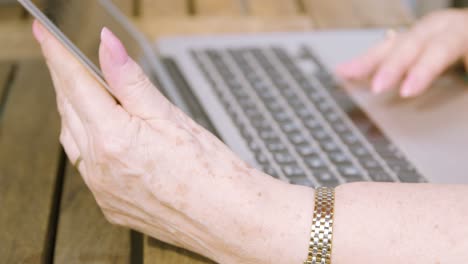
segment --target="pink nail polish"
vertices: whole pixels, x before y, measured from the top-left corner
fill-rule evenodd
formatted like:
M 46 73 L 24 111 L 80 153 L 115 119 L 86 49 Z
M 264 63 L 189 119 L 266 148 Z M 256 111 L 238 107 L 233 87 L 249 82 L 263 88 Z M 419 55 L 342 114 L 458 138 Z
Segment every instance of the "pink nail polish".
M 412 91 L 407 89 L 402 89 L 400 93 L 400 96 L 404 98 L 407 98 L 412 96 Z
M 111 59 L 115 61 L 113 62 L 118 65 L 122 65 L 126 63 L 128 61 L 129 57 L 127 52 L 124 46 L 120 40 L 108 29 L 104 27 L 101 32 L 101 41 L 105 48 L 109 51 Z
M 43 30 L 44 30 L 40 24 L 37 20 L 34 20 L 33 25 L 33 34 L 36 40 L 40 43 L 42 42 L 44 38 L 44 34 Z
M 404 82 L 402 86 L 401 87 L 400 96 L 405 98 L 413 96 L 416 94 L 419 88 L 417 87 L 418 83 L 418 81 L 415 75 L 410 74 Z
M 377 94 L 385 90 L 385 85 L 386 81 L 384 77 L 380 75 L 378 75 L 374 80 L 372 84 L 372 92 L 376 94 Z

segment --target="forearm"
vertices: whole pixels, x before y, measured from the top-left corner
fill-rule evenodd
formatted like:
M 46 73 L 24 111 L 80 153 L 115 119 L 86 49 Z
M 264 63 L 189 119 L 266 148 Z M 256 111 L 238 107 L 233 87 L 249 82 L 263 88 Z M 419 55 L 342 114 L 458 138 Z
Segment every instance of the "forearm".
M 221 263 L 302 263 L 307 255 L 307 250 L 314 206 L 314 189 L 286 184 L 238 162 L 228 162 L 219 164 L 209 170 L 211 177 L 197 177 L 193 184 L 185 183 L 186 187 L 165 185 L 167 194 L 159 190 L 158 195 L 166 198 L 162 199 L 165 210 L 150 215 L 159 215 L 164 220 L 161 229 L 151 225 L 137 229 L 161 239 L 195 251 Z M 468 263 L 468 186 L 418 185 L 381 183 L 357 183 L 342 185 L 336 189 L 335 215 L 332 260 L 334 264 L 371 263 Z M 186 189 L 191 186 L 192 192 Z M 175 230 L 167 230 L 168 226 Z
M 221 263 L 303 263 L 307 254 L 310 227 L 314 205 L 314 190 L 310 188 L 286 184 L 257 171 L 252 171 L 252 174 L 247 175 L 248 180 L 235 180 L 232 185 L 225 186 L 226 191 L 222 191 L 224 186 L 219 184 L 216 192 L 221 191 L 225 194 L 217 199 L 212 197 L 208 199 L 211 205 L 206 214 L 199 216 L 207 233 L 192 229 L 202 241 L 207 241 L 208 248 L 192 248 L 192 249 Z M 183 245 L 190 248 L 190 245 Z
M 334 264 L 373 263 L 385 264 L 404 263 L 431 263 L 448 264 L 468 263 L 468 186 L 458 185 L 401 184 L 383 183 L 356 183 L 343 185 L 336 189 L 335 218 L 332 259 Z M 266 227 L 262 233 L 264 241 L 258 237 L 258 233 L 245 234 L 242 238 L 251 250 L 243 251 L 233 263 L 301 263 L 306 258 L 313 211 L 313 191 L 296 186 L 287 187 L 278 184 L 277 189 L 273 188 L 273 192 L 282 199 L 261 206 L 255 214 L 264 217 Z M 248 226 L 252 223 L 248 221 L 244 223 Z M 272 218 L 272 212 L 277 216 Z
M 333 264 L 372 263 L 388 264 L 399 263 L 451 263 L 468 263 L 468 186 L 389 184 L 367 183 L 360 183 L 340 186 L 336 193 L 333 256 Z

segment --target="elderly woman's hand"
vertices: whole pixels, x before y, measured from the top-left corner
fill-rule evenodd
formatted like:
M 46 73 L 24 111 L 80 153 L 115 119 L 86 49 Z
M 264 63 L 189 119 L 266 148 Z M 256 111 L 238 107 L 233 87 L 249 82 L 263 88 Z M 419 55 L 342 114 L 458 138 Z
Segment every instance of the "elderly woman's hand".
M 372 92 L 379 93 L 400 86 L 400 96 L 405 97 L 411 97 L 421 94 L 442 72 L 462 57 L 468 68 L 468 11 L 452 9 L 436 12 L 425 17 L 408 31 L 403 33 L 393 34 L 366 53 L 352 61 L 339 66 L 337 70 L 339 74 L 346 78 L 353 79 L 359 79 L 372 78 Z
M 270 262 L 268 258 L 300 259 L 306 251 L 308 226 L 310 222 L 313 197 L 313 189 L 284 184 L 254 169 L 242 161 L 214 136 L 195 123 L 182 112 L 165 99 L 147 78 L 139 66 L 129 57 L 120 41 L 108 30 L 104 29 L 101 36 L 100 57 L 101 68 L 113 96 L 101 86 L 77 60 L 36 21 L 33 27 L 34 33 L 44 53 L 55 87 L 59 112 L 62 119 L 61 142 L 70 160 L 75 163 L 79 160 L 78 169 L 110 222 L 130 227 L 170 243 L 196 251 L 223 263 L 236 263 L 245 262 L 242 257 L 254 262 Z M 286 242 L 295 247 L 283 247 Z M 274 242 L 265 243 L 268 238 Z

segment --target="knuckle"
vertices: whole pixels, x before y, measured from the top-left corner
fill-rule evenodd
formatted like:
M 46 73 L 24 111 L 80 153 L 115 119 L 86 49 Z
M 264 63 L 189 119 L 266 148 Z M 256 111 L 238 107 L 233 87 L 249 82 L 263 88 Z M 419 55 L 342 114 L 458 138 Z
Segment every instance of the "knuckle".
M 126 94 L 124 94 L 125 97 L 129 99 L 138 99 L 148 91 L 146 90 L 153 88 L 151 83 L 149 79 L 143 71 L 142 69 L 138 69 L 134 74 L 133 78 L 128 78 L 125 84 L 125 85 L 129 87 L 131 89 L 125 89 Z
M 110 134 L 105 134 L 97 138 L 95 144 L 96 154 L 96 158 L 97 162 L 102 163 L 107 163 L 116 159 L 122 155 L 128 152 L 129 148 L 129 142 L 121 137 L 114 134 L 108 133 Z

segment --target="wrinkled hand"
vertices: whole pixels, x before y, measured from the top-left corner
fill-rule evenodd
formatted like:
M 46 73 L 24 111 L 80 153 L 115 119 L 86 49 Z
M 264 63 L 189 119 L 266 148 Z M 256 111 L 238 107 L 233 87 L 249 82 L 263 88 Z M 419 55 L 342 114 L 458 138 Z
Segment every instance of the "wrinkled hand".
M 461 58 L 464 60 L 466 68 L 468 65 L 468 10 L 460 10 L 450 9 L 433 13 L 425 17 L 408 31 L 390 36 L 363 55 L 338 67 L 337 71 L 341 76 L 351 79 L 359 79 L 372 78 L 371 88 L 374 93 L 379 93 L 400 86 L 400 96 L 405 97 L 412 97 L 420 94 L 429 87 L 431 83 L 451 65 Z
M 109 222 L 135 229 L 169 243 L 195 251 L 223 263 L 245 263 L 247 259 L 256 263 L 286 262 L 290 260 L 300 260 L 306 251 L 307 230 L 311 220 L 309 215 L 313 194 L 313 189 L 285 184 L 252 168 L 242 161 L 220 141 L 189 118 L 164 98 L 151 83 L 137 64 L 127 54 L 121 42 L 107 29 L 102 30 L 99 54 L 102 71 L 111 91 L 106 91 L 68 51 L 36 21 L 32 29 L 41 47 L 51 73 L 57 96 L 57 103 L 62 121 L 61 142 L 72 163 L 80 159 L 78 169 Z

